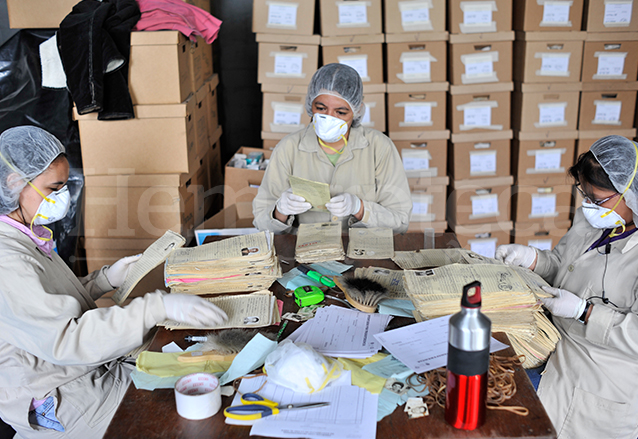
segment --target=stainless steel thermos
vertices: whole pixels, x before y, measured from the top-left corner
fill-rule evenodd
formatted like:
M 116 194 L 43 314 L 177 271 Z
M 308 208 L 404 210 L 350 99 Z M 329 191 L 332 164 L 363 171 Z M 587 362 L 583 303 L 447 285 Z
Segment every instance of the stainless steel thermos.
M 481 304 L 481 284 L 477 280 L 463 287 L 463 293 L 461 303 L 461 311 L 450 318 L 449 323 L 445 417 L 446 421 L 455 428 L 467 430 L 472 430 L 481 426 L 485 422 L 489 361 L 490 357 L 489 350 L 491 331 L 491 320 L 480 312 Z

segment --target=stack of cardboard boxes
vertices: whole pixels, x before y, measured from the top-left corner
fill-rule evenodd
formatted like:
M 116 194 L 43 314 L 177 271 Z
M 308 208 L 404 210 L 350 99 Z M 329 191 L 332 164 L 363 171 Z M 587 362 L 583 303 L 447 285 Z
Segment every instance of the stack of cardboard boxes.
M 478 1 L 448 0 L 449 46 L 449 71 L 450 91 L 448 97 L 448 123 L 452 133 L 449 148 L 449 169 L 452 179 L 450 187 L 447 209 L 448 226 L 455 232 L 461 245 L 483 255 L 493 256 L 497 245 L 509 243 L 512 226 L 510 215 L 511 186 L 513 181 L 510 171 L 510 145 L 512 136 L 510 102 L 513 87 L 512 76 L 512 50 L 514 35 L 512 28 L 512 0 Z
M 212 48 L 200 38 L 193 43 L 176 31 L 132 32 L 129 88 L 134 105 L 135 119 L 101 122 L 95 113 L 75 116 L 78 121 L 85 179 L 84 221 L 87 268 L 92 271 L 121 257 L 141 252 L 169 229 L 190 237 L 195 226 L 202 222 L 213 198 L 207 196 L 212 188 L 221 184 L 220 145 L 221 128 L 218 123 L 216 89 L 219 77 L 212 72 Z M 143 281 L 130 297 L 164 286 L 161 266 Z M 112 304 L 108 296 L 100 300 L 101 307 Z
M 412 194 L 413 209 L 408 230 L 422 230 L 429 227 L 440 233 L 447 228 L 446 213 L 447 188 L 449 181 L 447 174 L 447 143 L 450 134 L 446 122 L 447 93 L 449 86 L 447 79 L 447 55 L 446 6 L 445 1 L 431 2 L 409 2 L 394 0 L 386 0 L 384 13 L 386 52 L 388 133 L 401 154 Z
M 583 0 L 567 2 L 540 2 L 527 0 L 514 2 L 514 26 L 516 30 L 515 50 L 520 60 L 514 67 L 515 91 L 513 97 L 513 122 L 515 137 L 512 147 L 512 170 L 515 180 L 513 192 L 512 214 L 514 222 L 513 242 L 527 245 L 532 245 L 541 249 L 552 249 L 569 228 L 572 210 L 572 186 L 566 175 L 567 169 L 573 164 L 575 145 L 578 134 L 578 114 L 581 85 L 580 78 L 583 44 L 586 35 L 581 30 Z

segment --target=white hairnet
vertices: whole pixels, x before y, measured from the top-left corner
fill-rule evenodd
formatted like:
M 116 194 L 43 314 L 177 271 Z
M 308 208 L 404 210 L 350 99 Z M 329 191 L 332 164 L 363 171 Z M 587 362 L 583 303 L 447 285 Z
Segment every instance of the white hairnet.
M 627 189 L 624 195 L 625 202 L 634 214 L 634 216 L 638 215 L 638 178 L 636 178 L 636 169 L 638 157 L 637 151 L 638 145 L 634 142 L 622 136 L 616 135 L 609 135 L 598 140 L 591 146 L 590 150 L 605 172 L 614 186 L 617 192 L 622 194 Z
M 312 102 L 320 95 L 326 94 L 338 97 L 343 99 L 348 103 L 354 115 L 352 127 L 358 127 L 365 113 L 365 106 L 363 103 L 363 86 L 361 78 L 358 72 L 348 65 L 336 63 L 332 63 L 324 66 L 315 72 L 308 87 L 306 99 L 306 108 L 307 114 L 311 117 L 313 116 L 312 107 Z
M 14 211 L 19 207 L 18 200 L 20 194 L 28 182 L 32 180 L 46 170 L 53 161 L 61 154 L 65 152 L 65 148 L 58 139 L 46 131 L 34 126 L 19 126 L 4 131 L 0 136 L 0 215 L 5 215 Z

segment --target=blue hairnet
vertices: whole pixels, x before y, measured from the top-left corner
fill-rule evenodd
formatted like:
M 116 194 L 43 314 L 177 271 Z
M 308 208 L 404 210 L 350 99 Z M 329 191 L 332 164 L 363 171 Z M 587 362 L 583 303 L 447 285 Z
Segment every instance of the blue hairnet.
M 58 139 L 46 131 L 34 126 L 19 126 L 4 131 L 0 136 L 0 215 L 5 215 L 14 211 L 19 207 L 19 196 L 27 183 L 45 171 L 57 157 L 65 152 L 65 148 Z
M 634 142 L 622 136 L 616 135 L 609 135 L 598 140 L 589 148 L 609 178 L 618 193 L 625 192 L 624 197 L 627 206 L 631 209 L 635 217 L 638 213 L 638 175 L 636 175 L 636 167 L 638 163 L 638 156 L 637 151 L 638 145 Z
M 354 116 L 352 126 L 357 127 L 364 115 L 366 109 L 363 103 L 363 86 L 361 78 L 358 72 L 348 65 L 336 63 L 332 63 L 324 66 L 315 72 L 308 87 L 306 99 L 306 110 L 308 115 L 312 118 L 312 102 L 320 95 L 326 94 L 338 97 L 344 99 L 348 104 L 353 112 Z

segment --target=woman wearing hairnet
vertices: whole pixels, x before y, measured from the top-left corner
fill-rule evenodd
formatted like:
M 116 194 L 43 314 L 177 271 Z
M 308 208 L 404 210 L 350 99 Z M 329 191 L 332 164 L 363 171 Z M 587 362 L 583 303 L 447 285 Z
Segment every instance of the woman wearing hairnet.
M 221 323 L 226 317 L 223 311 L 201 298 L 157 291 L 135 299 L 126 307 L 97 308 L 95 302 L 101 295 L 121 285 L 136 257 L 125 258 L 79 280 L 52 249 L 52 232 L 45 226 L 61 219 L 66 215 L 69 205 L 67 183 L 69 168 L 63 145 L 53 136 L 40 128 L 25 126 L 8 129 L 0 135 L 0 417 L 17 431 L 17 438 L 101 438 L 131 381 L 129 373 L 135 368 L 132 359 L 124 357 L 126 353 L 141 345 L 151 328 L 167 318 L 199 326 Z
M 496 258 L 508 263 L 532 269 L 556 288 L 545 288 L 551 297 L 540 300 L 553 315 L 554 323 L 562 337 L 550 358 L 540 381 L 538 394 L 561 438 L 637 438 L 638 430 L 638 235 L 635 223 L 638 213 L 638 145 L 622 136 L 608 136 L 597 140 L 569 171 L 584 199 L 574 218 L 573 226 L 552 251 L 544 251 L 516 244 L 501 246 L 497 249 Z
M 312 118 L 312 125 L 283 138 L 275 148 L 253 204 L 254 224 L 258 229 L 282 233 L 294 232 L 298 224 L 334 221 L 341 221 L 345 230 L 349 227 L 379 227 L 392 228 L 396 234 L 407 230 L 412 204 L 407 180 L 399 154 L 391 140 L 379 131 L 362 127 L 360 122 L 365 112 L 362 81 L 357 71 L 347 65 L 334 63 L 323 66 L 313 75 L 306 98 L 306 111 Z M 315 210 L 303 197 L 293 194 L 289 181 L 290 175 L 329 184 L 331 198 L 324 211 Z

